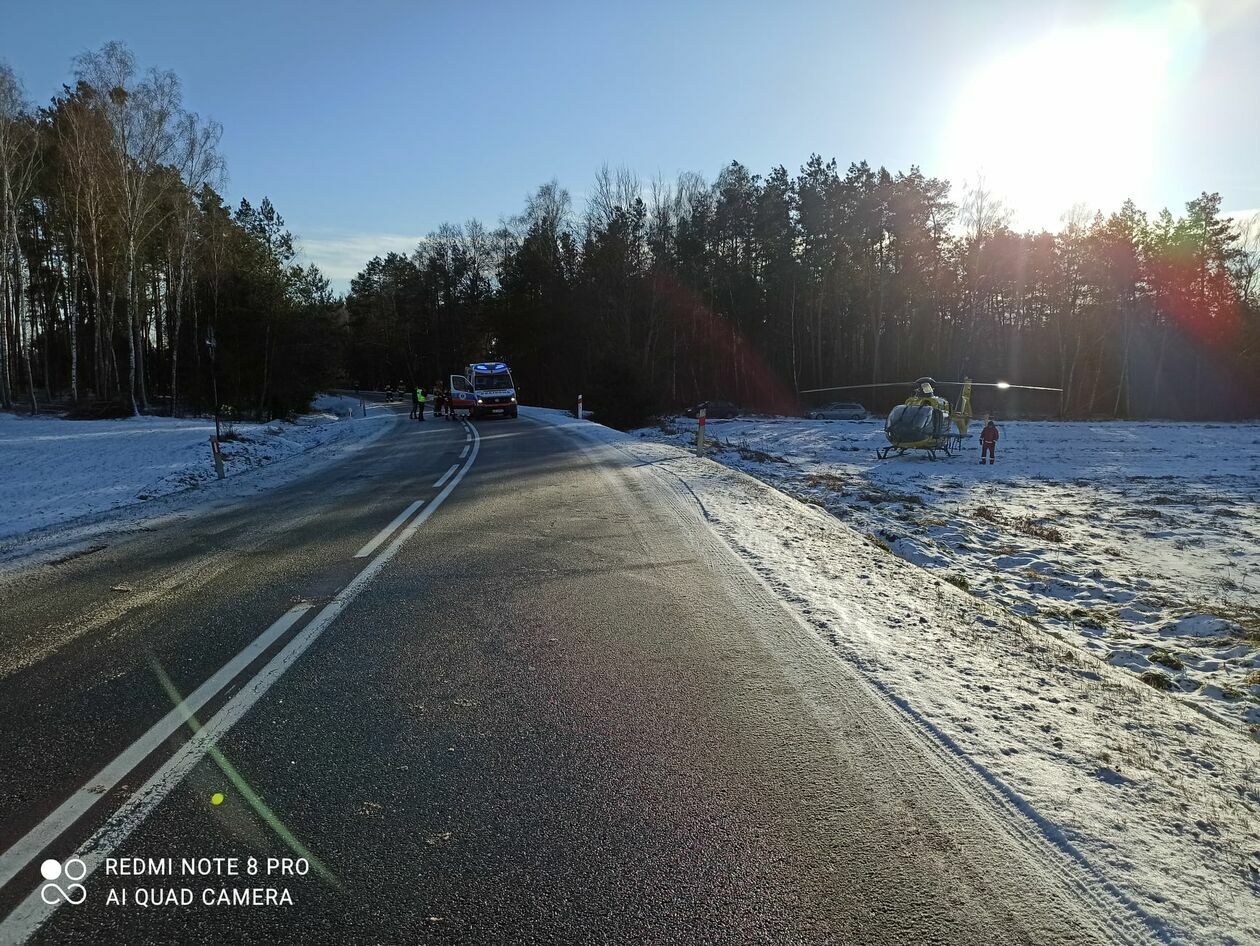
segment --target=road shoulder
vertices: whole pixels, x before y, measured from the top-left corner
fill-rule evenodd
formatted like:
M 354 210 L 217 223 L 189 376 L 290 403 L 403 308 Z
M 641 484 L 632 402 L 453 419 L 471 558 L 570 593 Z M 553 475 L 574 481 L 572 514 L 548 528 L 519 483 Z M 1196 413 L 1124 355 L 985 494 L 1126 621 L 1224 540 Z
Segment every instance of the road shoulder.
M 1254 745 L 1219 724 L 1172 701 L 1057 637 L 963 592 L 883 550 L 827 513 L 780 493 L 756 479 L 667 445 L 646 442 L 554 411 L 528 410 L 525 415 L 564 430 L 609 462 L 653 483 L 651 489 L 712 534 L 779 599 L 814 644 L 863 680 L 1012 831 L 1040 849 L 1138 938 L 1167 934 L 1226 944 L 1239 934 L 1260 938 L 1256 913 L 1258 828 Z

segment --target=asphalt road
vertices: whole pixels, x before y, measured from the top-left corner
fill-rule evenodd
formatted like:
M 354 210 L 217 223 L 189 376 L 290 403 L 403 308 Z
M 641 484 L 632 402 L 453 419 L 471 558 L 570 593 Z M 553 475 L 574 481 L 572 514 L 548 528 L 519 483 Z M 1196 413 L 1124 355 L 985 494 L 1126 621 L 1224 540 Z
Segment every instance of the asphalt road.
M 1038 846 L 1010 831 L 970 787 L 809 637 L 710 533 L 654 493 L 649 480 L 544 423 L 524 418 L 476 424 L 406 421 L 362 453 L 305 481 L 30 572 L 0 585 L 0 914 L 0 940 L 59 943 L 412 942 L 529 943 L 1096 943 L 1115 936 Z M 77 853 L 89 868 L 82 905 L 43 885 L 40 862 Z M 362 558 L 354 556 L 417 500 L 419 510 Z M 199 694 L 205 700 L 186 725 L 177 701 Z M 167 874 L 121 875 L 138 858 Z M 265 647 L 239 655 L 270 628 Z

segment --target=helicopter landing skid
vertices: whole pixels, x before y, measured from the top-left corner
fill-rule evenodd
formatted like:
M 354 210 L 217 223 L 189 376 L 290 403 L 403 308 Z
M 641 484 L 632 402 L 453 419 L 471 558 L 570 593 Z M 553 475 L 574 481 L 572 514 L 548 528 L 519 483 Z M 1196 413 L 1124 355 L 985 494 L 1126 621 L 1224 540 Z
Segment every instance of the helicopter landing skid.
M 930 460 L 937 460 L 937 452 L 943 452 L 948 459 L 962 452 L 962 436 L 955 435 L 940 440 L 934 447 L 923 446 L 912 448 L 899 447 L 895 445 L 891 445 L 881 448 L 877 448 L 877 458 L 881 460 L 887 459 L 894 455 L 898 457 L 902 456 L 910 449 L 918 449 L 925 450 Z

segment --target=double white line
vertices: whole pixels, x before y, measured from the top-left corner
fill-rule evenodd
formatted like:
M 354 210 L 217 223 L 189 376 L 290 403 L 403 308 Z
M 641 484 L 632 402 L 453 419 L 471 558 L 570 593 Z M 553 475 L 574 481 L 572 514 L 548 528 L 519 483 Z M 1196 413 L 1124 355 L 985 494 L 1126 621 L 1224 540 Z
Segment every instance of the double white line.
M 382 543 L 423 504 L 423 500 L 416 500 L 407 507 L 374 537 L 357 552 L 355 558 L 367 557 Z
M 472 441 L 472 453 L 436 497 L 322 609 L 199 730 L 138 789 L 72 856 L 83 860 L 89 877 L 202 759 L 209 748 L 218 742 L 323 632 L 451 494 L 476 459 L 480 437 L 469 424 Z M 304 603 L 286 613 L 37 825 L 0 856 L 0 889 L 6 884 L 94 804 L 228 685 L 238 673 L 295 625 L 312 606 Z M 37 886 L 0 924 L 0 943 L 22 943 L 61 905 L 45 903 Z M 355 555 L 368 556 L 423 504 L 416 500 Z

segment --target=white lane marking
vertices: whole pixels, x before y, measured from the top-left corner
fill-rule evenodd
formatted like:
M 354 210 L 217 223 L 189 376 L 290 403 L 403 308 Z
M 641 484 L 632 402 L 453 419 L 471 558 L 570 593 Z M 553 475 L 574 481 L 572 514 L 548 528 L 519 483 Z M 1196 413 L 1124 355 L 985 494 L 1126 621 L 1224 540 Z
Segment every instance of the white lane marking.
M 441 487 L 455 472 L 458 468 L 458 464 L 453 465 L 433 484 L 434 488 Z M 462 453 L 461 458 L 462 460 L 463 454 Z M 467 453 L 467 447 L 465 451 Z
M 373 538 L 367 543 L 355 554 L 354 558 L 362 558 L 371 554 L 382 543 L 407 519 L 423 504 L 423 500 L 417 500 L 409 505 Z
M 90 876 L 169 794 L 203 757 L 208 748 L 223 738 L 232 727 L 319 636 L 456 488 L 477 458 L 480 438 L 475 433 L 471 455 L 456 475 L 423 511 L 304 627 L 187 742 L 165 763 L 71 856 L 81 858 L 87 869 L 85 877 Z M 49 905 L 40 897 L 41 883 L 0 924 L 0 943 L 21 943 L 33 934 L 60 905 L 61 900 Z
M 218 693 L 246 666 L 289 629 L 312 605 L 304 604 L 294 607 L 274 623 L 107 765 L 11 847 L 0 858 L 0 888 L 8 883 L 19 871 L 111 789 L 151 752 L 160 746 L 206 703 Z
M 459 456 L 459 459 L 463 459 L 463 458 L 467 453 L 470 447 L 466 444 L 463 450 Z

